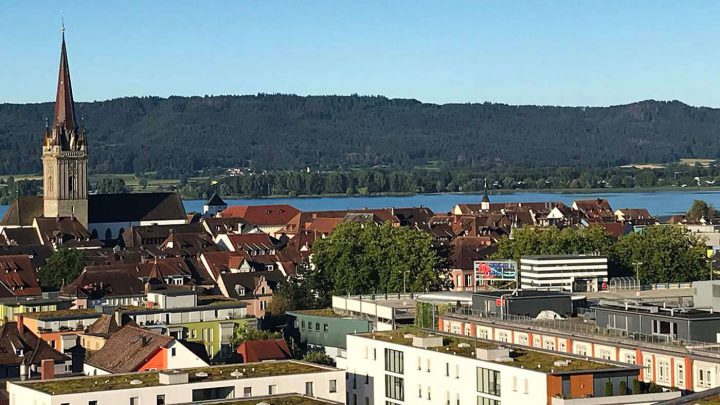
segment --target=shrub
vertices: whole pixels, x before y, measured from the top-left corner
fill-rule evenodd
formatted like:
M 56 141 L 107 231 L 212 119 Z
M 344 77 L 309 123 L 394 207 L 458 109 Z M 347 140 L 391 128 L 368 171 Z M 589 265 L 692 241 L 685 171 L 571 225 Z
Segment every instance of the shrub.
M 622 395 L 627 395 L 627 382 L 623 380 L 619 384 L 619 394 Z
M 605 396 L 613 396 L 613 385 L 611 381 L 607 381 L 605 385 Z
M 632 385 L 632 393 L 635 394 L 640 394 L 641 392 L 641 384 L 639 380 L 633 380 Z

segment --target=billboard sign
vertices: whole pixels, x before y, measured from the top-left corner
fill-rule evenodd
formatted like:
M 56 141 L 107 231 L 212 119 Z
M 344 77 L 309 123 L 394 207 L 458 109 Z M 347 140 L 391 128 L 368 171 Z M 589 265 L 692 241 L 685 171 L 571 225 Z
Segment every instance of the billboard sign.
M 474 272 L 476 281 L 486 281 L 490 280 L 505 281 L 516 280 L 517 274 L 517 265 L 515 261 L 474 261 Z

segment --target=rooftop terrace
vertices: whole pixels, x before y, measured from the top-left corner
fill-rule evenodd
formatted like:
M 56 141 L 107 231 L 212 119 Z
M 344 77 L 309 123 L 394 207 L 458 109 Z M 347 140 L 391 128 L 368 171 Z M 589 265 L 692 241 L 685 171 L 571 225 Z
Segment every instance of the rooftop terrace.
M 599 370 L 622 369 L 618 365 L 596 361 L 590 361 L 575 356 L 557 355 L 542 351 L 521 349 L 509 344 L 502 344 L 503 348 L 508 346 L 511 350 L 510 357 L 514 360 L 510 362 L 502 362 L 501 364 L 511 366 L 536 370 L 544 373 L 559 374 L 566 372 L 572 372 L 592 370 Z M 413 338 L 404 336 L 410 334 L 417 336 L 443 336 L 443 346 L 425 349 L 470 358 L 476 358 L 475 348 L 495 349 L 500 347 L 500 344 L 481 339 L 467 339 L 439 333 L 430 333 L 412 328 L 385 332 L 375 332 L 362 335 L 367 337 L 401 345 L 413 346 Z M 572 359 L 569 364 L 562 366 L 554 366 L 555 361 Z
M 12 383 L 53 395 L 61 395 L 112 390 L 160 386 L 159 377 L 160 372 L 143 372 L 87 377 L 79 377 L 37 381 L 14 382 Z M 188 373 L 189 382 L 215 381 L 313 373 L 335 370 L 334 368 L 321 366 L 299 361 L 267 361 L 269 362 L 239 364 L 183 369 L 177 371 Z
M 271 405 L 320 405 L 335 404 L 337 403 L 320 399 L 308 397 L 300 395 L 278 395 L 274 396 L 256 397 L 252 399 L 242 400 L 224 400 L 208 402 L 203 402 L 203 404 L 210 405 L 256 405 L 260 403 L 265 403 Z

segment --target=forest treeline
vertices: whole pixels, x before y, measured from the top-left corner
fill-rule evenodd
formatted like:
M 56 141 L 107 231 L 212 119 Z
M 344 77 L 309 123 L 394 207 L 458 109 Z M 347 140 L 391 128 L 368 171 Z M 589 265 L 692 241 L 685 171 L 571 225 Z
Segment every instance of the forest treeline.
M 203 173 L 203 177 L 191 179 L 181 175 L 176 184 L 161 185 L 160 189 L 178 191 L 185 199 L 204 199 L 216 191 L 223 196 L 256 197 L 277 196 L 307 196 L 331 194 L 366 195 L 403 193 L 482 192 L 486 178 L 489 190 L 536 190 L 643 189 L 655 187 L 709 187 L 720 186 L 720 166 L 687 166 L 677 164 L 658 169 L 604 168 L 585 169 L 564 167 L 556 168 L 497 168 L 483 171 L 468 169 L 363 169 L 324 171 L 287 170 L 283 171 L 245 172 L 241 175 L 232 176 Z M 0 181 L 0 204 L 7 204 L 19 195 L 35 195 L 43 193 L 41 180 L 17 180 L 9 177 Z M 98 180 L 91 179 L 90 188 L 92 192 L 105 193 L 122 193 L 132 191 L 121 177 L 103 177 Z M 156 173 L 138 175 L 139 191 L 146 190 L 149 183 L 158 178 Z
M 720 158 L 720 110 L 692 107 L 679 102 L 644 101 L 628 105 L 592 108 L 588 107 L 516 106 L 501 104 L 428 104 L 413 100 L 363 96 L 303 96 L 261 94 L 254 96 L 158 97 L 133 97 L 77 104 L 77 115 L 85 118 L 88 134 L 91 173 L 130 173 L 163 172 L 191 175 L 203 169 L 242 167 L 257 171 L 304 169 L 327 171 L 372 167 L 406 169 L 440 162 L 448 170 L 464 169 L 485 170 L 501 167 L 615 167 L 629 163 L 674 162 L 681 158 Z M 41 171 L 40 150 L 45 118 L 52 117 L 52 103 L 35 104 L 0 104 L 0 174 L 37 173 Z

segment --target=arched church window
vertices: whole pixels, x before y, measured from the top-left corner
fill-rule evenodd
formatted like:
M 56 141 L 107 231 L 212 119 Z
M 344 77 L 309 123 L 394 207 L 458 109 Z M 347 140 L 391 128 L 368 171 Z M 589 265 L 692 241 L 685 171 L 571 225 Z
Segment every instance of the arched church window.
M 121 227 L 119 231 L 119 235 L 117 236 L 122 237 L 124 232 L 125 231 L 123 227 Z
M 97 229 L 93 229 L 91 233 L 92 240 L 93 239 L 98 239 L 98 233 Z
M 105 232 L 105 239 L 107 240 L 112 239 L 112 233 L 110 229 L 111 228 L 107 228 Z
M 46 191 L 52 191 L 53 189 L 53 179 L 52 175 L 49 175 L 48 178 L 48 190 Z

